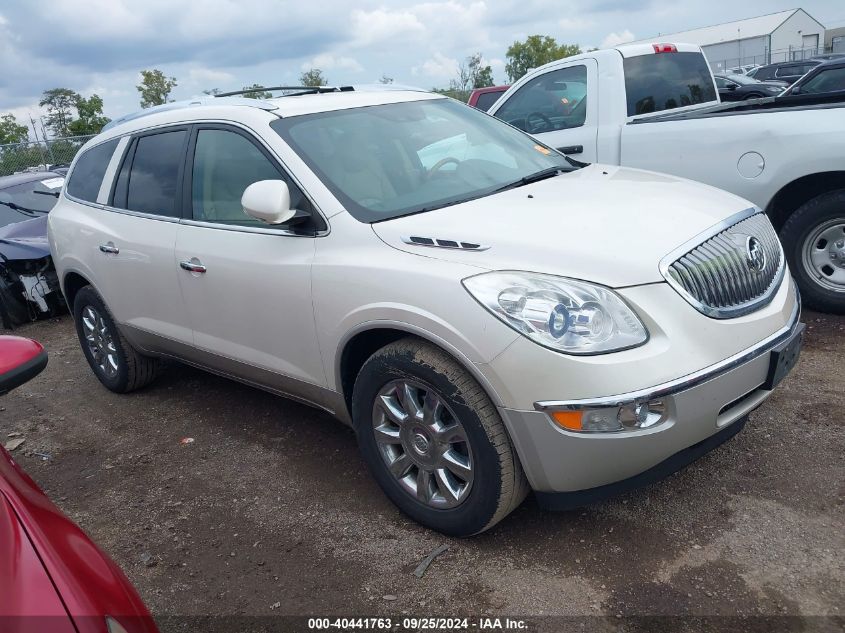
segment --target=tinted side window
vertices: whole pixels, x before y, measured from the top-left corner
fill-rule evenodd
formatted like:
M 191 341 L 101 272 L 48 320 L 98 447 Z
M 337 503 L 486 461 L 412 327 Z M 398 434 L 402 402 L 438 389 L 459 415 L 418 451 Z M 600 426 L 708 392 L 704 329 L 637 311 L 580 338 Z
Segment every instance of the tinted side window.
M 801 88 L 801 93 L 806 94 L 814 94 L 845 90 L 845 67 L 822 71 L 807 81 Z
M 760 80 L 766 80 L 775 78 L 775 73 L 776 67 L 764 67 L 757 70 L 753 76 L 753 78 Z
M 538 133 L 583 126 L 586 119 L 587 93 L 587 66 L 579 65 L 545 73 L 529 81 L 519 88 L 496 112 L 497 117 L 529 133 Z
M 90 202 L 96 202 L 100 187 L 108 165 L 120 139 L 114 139 L 86 150 L 78 159 L 67 183 L 67 194 L 79 199 Z
M 480 94 L 476 102 L 475 107 L 483 111 L 488 111 L 490 107 L 494 104 L 503 93 L 504 92 L 488 92 Z
M 628 116 L 633 116 L 662 111 L 716 100 L 716 93 L 707 62 L 702 54 L 693 52 L 648 54 L 625 58 L 623 64 L 624 68 Z
M 173 217 L 179 216 L 179 188 L 180 172 L 183 162 L 187 131 L 179 130 L 144 136 L 137 139 L 128 178 L 126 208 L 130 210 Z

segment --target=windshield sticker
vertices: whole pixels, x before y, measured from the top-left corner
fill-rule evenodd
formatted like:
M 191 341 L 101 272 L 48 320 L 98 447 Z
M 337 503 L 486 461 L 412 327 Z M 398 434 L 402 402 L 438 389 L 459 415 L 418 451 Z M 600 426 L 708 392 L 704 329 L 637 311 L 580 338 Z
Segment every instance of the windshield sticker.
M 55 177 L 57 178 L 53 178 L 42 180 L 41 183 L 42 185 L 50 189 L 60 189 L 63 185 L 65 179 L 60 177 Z
M 540 145 L 534 145 L 534 149 L 541 153 L 545 155 L 549 155 L 552 153 L 548 149 Z

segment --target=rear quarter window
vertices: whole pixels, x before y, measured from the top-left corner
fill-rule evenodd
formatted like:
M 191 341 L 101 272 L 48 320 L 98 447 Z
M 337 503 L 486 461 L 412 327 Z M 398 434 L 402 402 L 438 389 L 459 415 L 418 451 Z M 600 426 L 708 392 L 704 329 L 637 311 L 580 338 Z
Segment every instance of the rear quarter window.
M 480 94 L 475 105 L 476 108 L 487 112 L 493 104 L 494 104 L 505 91 L 497 91 L 495 92 L 489 92 Z
M 85 150 L 79 157 L 67 182 L 67 193 L 77 199 L 89 202 L 96 202 L 105 172 L 120 139 L 114 139 Z
M 708 65 L 703 55 L 695 52 L 648 54 L 625 58 L 623 64 L 624 68 L 628 117 L 668 110 L 716 100 L 716 92 Z

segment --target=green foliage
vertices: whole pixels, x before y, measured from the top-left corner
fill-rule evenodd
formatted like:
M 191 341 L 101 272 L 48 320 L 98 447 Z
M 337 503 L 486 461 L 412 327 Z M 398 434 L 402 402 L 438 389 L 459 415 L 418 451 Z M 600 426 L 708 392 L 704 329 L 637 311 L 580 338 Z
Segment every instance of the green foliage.
M 490 65 L 483 65 L 483 58 L 480 52 L 468 57 L 466 61 L 466 67 L 468 72 L 469 86 L 474 89 L 492 86 L 494 85 L 492 73 L 492 69 Z
M 28 128 L 24 125 L 18 124 L 16 118 L 11 114 L 0 116 L 0 145 L 25 142 L 28 138 Z
M 558 44 L 555 39 L 549 36 L 531 35 L 523 42 L 514 42 L 508 49 L 506 55 L 507 60 L 506 69 L 509 79 L 513 83 L 526 74 L 529 70 L 553 61 L 581 53 L 579 45 Z
M 218 88 L 211 88 L 213 89 L 209 89 L 203 90 L 203 93 L 210 96 L 215 96 L 221 93 L 223 91 Z
M 326 86 L 328 83 L 321 70 L 317 68 L 313 68 L 300 74 L 300 85 L 311 87 L 315 87 Z
M 452 87 L 448 88 L 431 88 L 432 92 L 438 93 L 463 102 L 466 103 L 470 95 L 471 91 L 467 90 L 462 90 Z
M 66 88 L 54 88 L 44 92 L 40 101 L 39 106 L 47 108 L 47 126 L 56 137 L 62 137 L 71 135 L 70 126 L 72 119 L 72 112 L 81 96 L 74 91 Z
M 102 98 L 94 94 L 87 99 L 80 96 L 77 100 L 76 106 L 79 118 L 71 122 L 68 127 L 71 135 L 76 136 L 99 134 L 102 128 L 111 120 L 103 115 L 103 103 Z
M 249 92 L 245 92 L 242 96 L 246 98 L 255 99 L 269 99 L 273 97 L 272 93 L 264 90 L 264 86 L 259 84 L 252 84 L 254 85 L 243 87 L 244 90 L 249 90 Z
M 389 77 L 383 74 L 380 80 L 379 81 L 380 84 L 393 84 L 394 80 L 392 77 Z
M 173 77 L 166 77 L 159 69 L 141 70 L 141 83 L 135 87 L 141 95 L 141 99 L 140 104 L 142 108 L 146 108 L 167 103 L 169 95 L 173 88 L 177 86 L 177 80 Z

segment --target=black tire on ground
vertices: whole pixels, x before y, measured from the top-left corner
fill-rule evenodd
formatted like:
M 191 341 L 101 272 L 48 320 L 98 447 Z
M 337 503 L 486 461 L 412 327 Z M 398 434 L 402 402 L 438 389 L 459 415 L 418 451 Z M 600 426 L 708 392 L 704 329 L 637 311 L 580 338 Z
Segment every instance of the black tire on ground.
M 371 472 L 385 493 L 402 511 L 421 524 L 448 535 L 469 536 L 487 530 L 505 517 L 521 503 L 529 492 L 529 485 L 503 423 L 494 405 L 475 379 L 447 353 L 430 343 L 410 337 L 392 343 L 376 352 L 365 362 L 355 382 L 352 403 L 353 420 L 361 452 Z M 448 509 L 434 508 L 419 501 L 400 486 L 397 480 L 390 472 L 379 451 L 373 428 L 373 411 L 375 399 L 382 388 L 393 380 L 408 379 L 432 388 L 452 410 L 466 431 L 473 457 L 474 480 L 464 501 L 455 507 Z
M 95 375 L 106 388 L 117 393 L 127 393 L 138 389 L 150 383 L 156 376 L 159 366 L 158 359 L 143 355 L 136 350 L 121 334 L 100 295 L 90 286 L 86 286 L 78 291 L 74 300 L 73 313 L 78 337 L 84 354 Z M 97 364 L 85 338 L 82 315 L 87 306 L 93 307 L 101 316 L 112 337 L 117 354 L 117 370 L 115 376 L 108 376 Z
M 755 93 L 751 93 L 743 97 L 743 100 L 747 100 L 761 98 L 765 95 Z
M 797 282 L 803 302 L 806 306 L 819 311 L 838 314 L 845 314 L 845 288 L 838 292 L 821 284 L 814 270 L 808 268 L 804 263 L 802 252 L 803 244 L 819 226 L 832 220 L 842 219 L 845 224 L 845 188 L 820 195 L 799 207 L 787 220 L 781 229 L 780 236 L 791 271 Z

